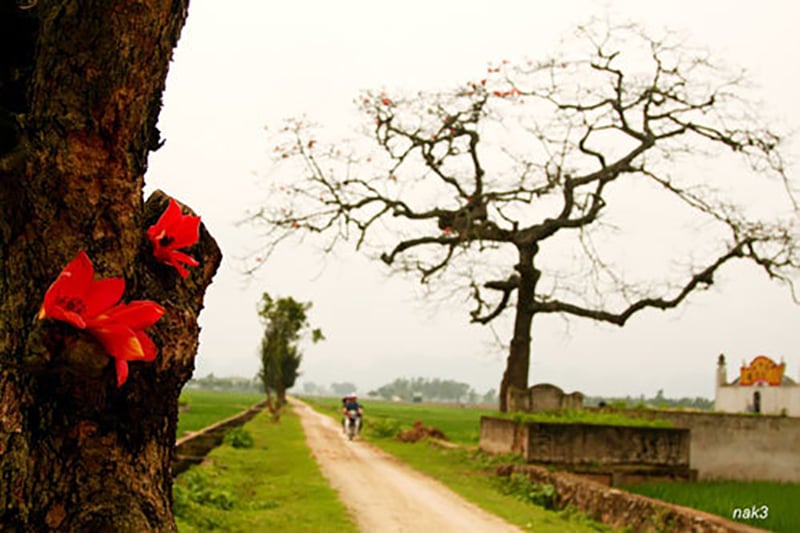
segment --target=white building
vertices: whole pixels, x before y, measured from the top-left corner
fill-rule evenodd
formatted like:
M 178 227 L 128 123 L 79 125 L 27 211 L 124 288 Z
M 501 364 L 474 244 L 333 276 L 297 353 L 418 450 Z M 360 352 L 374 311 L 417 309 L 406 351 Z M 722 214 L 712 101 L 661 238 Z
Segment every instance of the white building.
M 800 417 L 800 384 L 785 375 L 785 361 L 778 364 L 768 357 L 761 355 L 754 358 L 749 365 L 742 364 L 737 378 L 728 384 L 725 357 L 721 354 L 718 361 L 715 402 L 715 410 L 726 412 L 749 412 Z

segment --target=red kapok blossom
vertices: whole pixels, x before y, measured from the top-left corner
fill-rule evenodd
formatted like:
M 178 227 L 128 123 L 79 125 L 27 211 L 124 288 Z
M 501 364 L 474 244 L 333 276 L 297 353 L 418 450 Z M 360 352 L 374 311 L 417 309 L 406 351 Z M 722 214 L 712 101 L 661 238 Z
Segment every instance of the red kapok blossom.
M 164 314 L 164 309 L 153 301 L 136 301 L 126 304 L 118 304 L 126 285 L 122 278 L 111 278 L 94 281 L 94 270 L 91 261 L 83 250 L 67 265 L 47 291 L 37 319 L 50 318 L 68 323 L 77 328 L 89 331 L 104 347 L 108 355 L 115 360 L 118 387 L 124 383 L 128 374 L 127 360 L 152 361 L 157 353 L 156 346 L 143 330 L 157 321 Z
M 120 299 L 124 291 L 125 285 L 123 278 L 111 278 L 95 281 L 93 265 L 84 251 L 80 251 L 76 257 L 66 266 L 46 292 L 43 303 L 37 316 L 39 319 L 50 318 L 68 323 L 79 329 L 85 329 L 87 318 L 93 317 L 115 305 Z
M 118 387 L 126 381 L 128 374 L 128 361 L 151 361 L 157 356 L 157 349 L 154 343 L 143 330 L 152 325 L 164 314 L 164 309 L 159 305 L 150 301 L 134 301 L 128 304 L 120 304 L 89 320 L 87 328 L 100 342 L 115 361 Z
M 188 272 L 183 265 L 198 266 L 198 262 L 190 256 L 176 250 L 193 245 L 199 240 L 199 232 L 200 216 L 183 215 L 181 209 L 175 200 L 170 198 L 168 206 L 157 222 L 147 230 L 147 234 L 153 246 L 153 252 L 156 259 L 165 264 L 175 267 L 183 278 L 187 277 Z

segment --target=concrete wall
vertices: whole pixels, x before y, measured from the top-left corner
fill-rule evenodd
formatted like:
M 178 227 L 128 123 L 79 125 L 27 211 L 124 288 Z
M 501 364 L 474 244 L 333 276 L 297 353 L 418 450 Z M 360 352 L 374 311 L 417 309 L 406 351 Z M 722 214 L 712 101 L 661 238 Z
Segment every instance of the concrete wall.
M 685 429 L 609 426 L 585 424 L 531 423 L 518 424 L 515 420 L 485 416 L 481 420 L 480 448 L 491 453 L 515 453 L 524 457 L 526 461 L 557 466 L 563 469 L 578 471 L 609 483 L 636 475 L 653 476 L 663 476 L 670 479 L 687 479 L 694 475 L 689 469 L 690 459 L 690 431 Z
M 525 457 L 528 462 L 548 464 L 590 465 L 594 464 L 612 465 L 689 466 L 690 441 L 689 430 L 664 428 L 612 426 L 585 424 L 537 423 L 526 423 L 529 442 Z
M 527 429 L 519 425 L 513 420 L 482 416 L 480 427 L 480 448 L 485 451 L 498 454 L 515 453 L 525 456 L 527 453 L 528 439 L 527 434 Z
M 800 418 L 739 414 L 642 410 L 622 410 L 629 416 L 670 420 L 677 428 L 686 428 L 691 431 L 690 444 L 690 466 L 698 471 L 698 479 L 764 480 L 800 482 Z
M 627 414 L 634 417 L 669 419 L 677 428 L 689 429 L 689 467 L 696 470 L 698 479 L 758 480 L 800 482 L 800 418 L 717 413 L 678 412 L 647 410 L 622 410 Z M 527 457 L 541 452 L 528 450 L 540 445 L 524 444 L 529 441 L 526 431 L 517 427 L 513 420 L 485 417 L 481 418 L 480 448 L 493 453 L 518 453 Z M 575 438 L 594 438 L 587 435 Z M 647 441 L 643 441 L 640 445 L 645 446 Z

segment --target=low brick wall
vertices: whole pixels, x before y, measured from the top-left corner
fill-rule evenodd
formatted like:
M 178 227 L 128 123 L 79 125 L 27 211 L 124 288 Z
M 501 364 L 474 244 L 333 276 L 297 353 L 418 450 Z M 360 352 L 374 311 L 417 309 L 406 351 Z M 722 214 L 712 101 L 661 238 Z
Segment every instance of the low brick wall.
M 221 444 L 227 431 L 240 426 L 251 420 L 257 414 L 266 407 L 266 402 L 261 402 L 233 416 L 206 427 L 199 431 L 191 433 L 177 440 L 173 454 L 172 469 L 173 476 L 177 476 L 194 464 L 201 462 L 210 451 Z
M 628 528 L 635 532 L 691 532 L 695 533 L 718 532 L 751 533 L 765 531 L 757 528 L 723 519 L 715 515 L 615 489 L 576 475 L 562 472 L 551 472 L 546 468 L 533 465 L 507 465 L 498 468 L 497 474 L 506 476 L 516 473 L 524 474 L 535 482 L 553 485 L 557 494 L 556 501 L 557 507 L 562 509 L 569 506 L 579 509 L 595 520 L 609 525 L 615 528 Z

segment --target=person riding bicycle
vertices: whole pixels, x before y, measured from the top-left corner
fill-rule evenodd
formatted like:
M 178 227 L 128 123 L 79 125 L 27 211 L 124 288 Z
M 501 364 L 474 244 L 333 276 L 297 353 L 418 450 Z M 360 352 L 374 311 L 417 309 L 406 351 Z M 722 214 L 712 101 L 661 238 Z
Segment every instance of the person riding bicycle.
M 344 416 L 342 422 L 343 430 L 346 434 L 347 427 L 348 411 L 355 411 L 359 422 L 358 427 L 361 427 L 363 412 L 362 406 L 358 403 L 356 394 L 352 393 L 342 397 L 342 411 Z

